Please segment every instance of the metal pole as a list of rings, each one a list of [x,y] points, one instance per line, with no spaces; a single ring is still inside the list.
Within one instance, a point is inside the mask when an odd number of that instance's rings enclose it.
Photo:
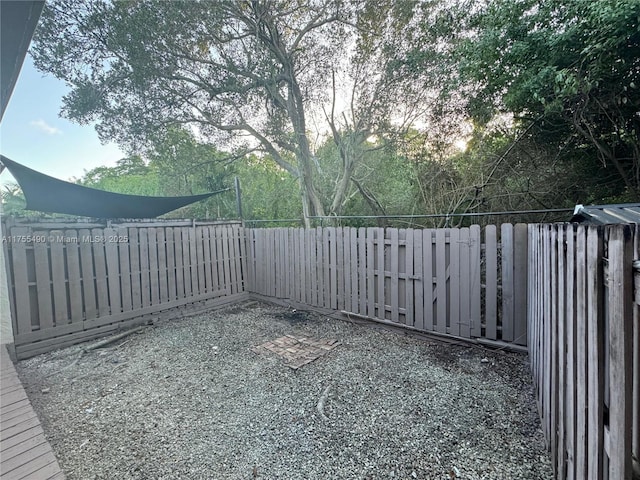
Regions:
[[[236,176],[234,179],[234,181],[236,196],[237,214],[239,219],[243,219],[242,209],[241,192],[239,178]]]

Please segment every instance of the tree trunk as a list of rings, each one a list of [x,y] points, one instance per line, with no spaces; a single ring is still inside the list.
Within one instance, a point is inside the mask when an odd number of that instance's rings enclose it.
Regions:
[[[289,93],[287,101],[287,108],[296,140],[296,155],[298,162],[298,168],[301,188],[303,195],[305,225],[308,229],[310,226],[309,216],[325,216],[324,208],[315,188],[314,181],[314,164],[308,138],[307,138],[305,114],[303,96],[299,86],[295,78],[293,66],[289,64],[284,65],[289,78]]]

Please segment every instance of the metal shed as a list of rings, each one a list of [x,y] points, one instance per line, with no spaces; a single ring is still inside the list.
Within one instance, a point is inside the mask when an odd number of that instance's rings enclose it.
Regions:
[[[576,205],[573,215],[570,221],[572,222],[597,225],[614,224],[627,223],[640,224],[640,203],[630,203],[626,204],[594,205],[591,206]]]

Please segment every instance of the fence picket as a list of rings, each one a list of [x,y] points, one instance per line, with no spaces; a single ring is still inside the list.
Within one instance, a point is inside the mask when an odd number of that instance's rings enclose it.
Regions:
[[[92,244],[84,240],[91,235],[89,230],[81,229],[79,233],[81,239],[80,246],[80,255],[82,282],[82,289],[84,301],[85,316],[87,320],[98,317],[98,313],[96,301],[96,292],[94,268],[92,249]]]
[[[157,250],[158,273],[159,279],[158,287],[159,293],[159,303],[163,304],[169,302],[168,281],[167,256],[167,250],[166,233],[164,228],[159,228],[156,230]]]
[[[550,387],[546,395],[550,411],[548,418],[548,434],[550,438],[552,465],[556,465],[558,452],[557,445],[557,430],[555,427],[558,422],[558,398],[556,393],[558,390],[558,322],[557,301],[556,299],[558,286],[557,277],[557,259],[558,255],[557,244],[557,229],[552,225],[550,232],[549,250],[550,281],[547,300],[550,306],[550,313],[549,317],[550,325],[550,333],[548,341],[550,346],[549,357],[550,376],[547,380],[546,384]]]
[[[120,313],[122,310],[119,261],[118,255],[117,232],[115,229],[108,228],[101,232],[103,237],[107,270],[107,282],[109,289],[109,302],[111,313]]]
[[[204,231],[206,228],[198,226],[193,229],[195,236],[195,247],[197,271],[198,293],[206,291],[206,276],[205,271],[206,267],[204,251]],[[231,255],[233,255],[233,251],[232,249]]]
[[[435,297],[437,317],[436,318],[436,330],[440,333],[447,334],[447,283],[448,279],[446,259],[446,233],[448,233],[448,229],[437,229],[435,239],[436,243],[435,246],[436,252],[435,256],[436,260],[436,293]]]
[[[224,230],[219,228],[216,232],[216,265],[218,280],[218,285],[227,286],[230,280],[228,271],[226,267],[226,260],[224,256],[223,241],[224,243],[223,236]],[[266,288],[266,283],[264,277],[264,267],[263,269],[261,287],[262,289]],[[264,257],[262,257],[262,261],[265,262]],[[267,293],[263,291],[262,293]]]
[[[342,227],[337,227],[335,230],[335,244],[336,258],[334,265],[336,276],[336,304],[334,308],[337,310],[344,310],[344,289],[345,285],[344,278],[344,232]]]
[[[298,259],[300,266],[300,295],[299,300],[302,304],[306,302],[307,278],[307,260],[305,247],[304,242],[305,236],[305,232],[304,228],[301,228],[296,231],[296,239],[299,245],[299,255]]]
[[[610,233],[608,258],[609,280],[609,339],[611,347],[609,349],[610,417],[609,444],[609,479],[630,479],[632,474],[632,427],[631,429],[633,397],[632,387],[633,373],[633,337],[632,332],[633,322],[632,303],[628,301],[633,297],[632,283],[633,279],[633,257],[631,229],[628,225],[612,227]]]
[[[63,232],[59,230],[52,230],[51,235],[55,240],[50,243],[51,259],[51,272],[52,278],[58,280],[52,282],[53,289],[54,313],[54,322],[56,326],[68,323],[67,286],[67,278],[65,270],[65,258],[64,251],[65,247],[63,239],[64,237]],[[102,278],[106,279],[106,275]]]
[[[366,269],[367,287],[367,315],[372,318],[376,318],[375,303],[376,296],[375,285],[375,247],[374,242],[377,229],[373,228],[367,228],[367,253],[366,251],[367,259]]]
[[[309,257],[311,265],[311,286],[310,284],[311,292],[311,305],[318,306],[319,291],[321,283],[320,275],[318,267],[317,246],[318,242],[317,237],[317,229],[309,229],[309,235],[310,257]]]
[[[320,307],[324,306],[325,292],[325,283],[324,268],[325,262],[324,252],[323,231],[321,227],[316,228],[315,240],[316,250],[317,280],[318,296],[316,305]]]
[[[384,289],[390,291],[391,320],[395,322],[399,322],[399,252],[398,237],[399,231],[396,229],[389,229],[390,245],[390,256],[390,289]],[[385,268],[381,270],[386,278]]]
[[[543,318],[547,320],[542,325],[541,331],[542,339],[542,349],[541,364],[542,374],[540,382],[541,411],[545,413],[542,417],[542,426],[549,444],[551,432],[551,400],[550,402],[552,381],[551,377],[552,363],[551,343],[553,324],[551,320],[551,302],[547,299],[551,298],[551,230],[549,225],[543,225],[543,250],[544,254],[543,261],[543,298],[548,300],[544,301]]]
[[[434,251],[433,238],[433,230],[424,230],[423,233],[423,294],[423,328],[427,331],[432,331],[435,322],[434,305],[434,283],[433,260]]]
[[[382,319],[386,319],[386,314],[387,308],[386,301],[387,301],[385,293],[386,287],[386,277],[385,273],[386,265],[385,250],[386,252],[385,241],[385,228],[376,228],[376,251],[377,293],[377,318]]]
[[[26,246],[26,242],[22,241],[17,241],[11,244],[12,257],[11,258],[13,277],[13,291],[14,303],[17,321],[13,321],[17,331],[14,331],[14,336],[31,332],[31,307],[27,256]],[[30,235],[31,231],[27,228],[13,227],[10,233],[11,237],[22,238]]]
[[[567,344],[566,362],[567,368],[567,383],[565,397],[566,410],[565,421],[566,450],[567,454],[566,469],[567,479],[577,479],[576,475],[576,413],[577,391],[576,385],[577,369],[577,356],[576,319],[575,315],[576,309],[576,297],[575,293],[576,283],[575,247],[576,233],[574,227],[568,226],[566,232],[566,299],[565,304],[566,310]]]
[[[193,284],[191,254],[191,235],[192,227],[181,227],[182,255],[182,266],[183,272],[182,277],[185,297],[191,297],[193,294]]]
[[[278,298],[283,298],[284,282],[282,278],[283,260],[283,256],[281,248],[281,239],[287,232],[282,230],[284,229],[276,228],[269,232],[270,237],[269,242],[271,253],[271,259],[272,270],[270,273],[272,277],[273,285],[272,295]]]
[[[339,306],[341,310],[351,310],[351,277],[352,279],[351,271],[351,230],[348,226],[342,229],[342,240],[341,244],[342,255],[343,259],[341,263],[341,271],[340,275],[343,279],[343,284],[341,302]]]
[[[52,291],[51,280],[51,274],[49,264],[49,247],[48,243],[42,242],[35,242],[33,246],[34,254],[35,270],[36,290],[38,301],[39,323],[41,329],[54,328],[51,289]]]
[[[205,290],[207,292],[213,292],[216,290],[213,286],[212,265],[212,259],[210,241],[211,227],[205,226],[202,230],[202,241],[203,243],[202,250],[204,266],[204,280],[206,285]]]
[[[564,226],[556,226],[557,234],[557,242],[556,246],[557,260],[557,304],[558,332],[557,349],[558,363],[557,367],[558,373],[558,416],[559,420],[557,428],[557,449],[558,453],[554,467],[557,477],[564,478],[566,465],[565,464],[566,459],[565,432],[566,414],[565,410],[566,394],[566,388],[568,380],[566,376],[566,347],[567,343],[566,334],[567,327],[566,322],[565,298],[566,278],[564,245],[565,231]]]
[[[358,230],[358,258],[359,280],[359,310],[354,310],[354,312],[367,316],[367,272],[366,268],[367,259],[366,255],[367,249],[366,239],[367,235],[365,228],[361,227]]]
[[[414,308],[414,319],[412,325],[418,329],[424,329],[424,293],[427,276],[423,270],[424,265],[423,254],[424,256],[423,243],[423,230],[415,229],[413,232],[413,249],[414,247],[413,262],[414,274],[415,278],[411,283],[413,286]]]
[[[292,284],[293,288],[292,297],[294,300],[299,302],[301,297],[301,288],[300,271],[301,267],[300,256],[300,245],[297,233],[298,229],[295,228],[288,229],[289,240],[291,244],[292,278]]]
[[[300,228],[299,233],[300,251],[302,267],[302,279],[301,302],[307,305],[311,303],[309,300],[310,296],[311,280],[311,264],[309,261],[310,254],[309,249],[309,245],[307,241],[307,230],[304,228]]]
[[[105,259],[107,267],[107,284],[109,288],[109,306],[112,313],[120,313],[122,310],[122,304],[120,288],[120,263],[118,259],[118,245],[115,239],[117,233],[116,229],[106,228],[100,233],[102,237],[104,244]]]
[[[175,234],[173,228],[169,227],[165,229],[166,254],[167,270],[167,288],[169,301],[175,300],[178,298],[176,282],[176,256],[174,244]]]
[[[141,285],[141,293],[142,309],[151,305],[151,279],[150,268],[149,245],[149,229],[144,228],[139,231],[140,259]]]
[[[498,319],[497,310],[498,287],[497,238],[496,225],[489,225],[485,227],[485,330],[485,334],[488,339],[497,340],[497,323]]]
[[[84,312],[82,297],[82,292],[80,268],[79,247],[79,239],[76,230],[65,230],[65,244],[67,259],[68,290],[69,296],[69,309],[70,319],[72,323],[82,323]]]
[[[449,244],[450,248],[449,271],[449,327],[448,332],[453,335],[460,336],[460,258],[459,233],[459,229],[450,229],[450,237]]]
[[[121,283],[122,305],[123,311],[131,311],[133,307],[132,302],[131,273],[131,263],[129,253],[128,231],[124,226],[117,229],[119,264]]]
[[[140,261],[139,228],[128,228],[128,241],[130,265],[131,283],[131,292],[132,310],[136,310],[142,308],[141,277]]]
[[[632,438],[632,455],[636,460],[635,468],[640,471],[640,266],[638,263],[640,260],[640,225],[636,225],[634,239],[633,256],[634,254],[634,284],[635,294],[633,310],[633,335],[632,346],[633,356],[632,360],[633,370],[632,391],[633,391]]]
[[[92,252],[94,261],[96,282],[96,295],[99,317],[109,316],[110,312],[108,293],[108,289],[107,272],[103,236],[103,229],[93,229],[91,243],[93,250]],[[52,263],[53,275],[55,271]],[[54,283],[54,297],[55,295],[55,282]]]
[[[178,299],[186,298],[185,283],[185,272],[183,262],[184,262],[183,247],[183,230],[180,226],[173,229],[174,238],[175,258],[176,293]]]
[[[229,239],[229,252],[232,270],[234,271],[233,293],[236,294],[242,291],[242,272],[240,259],[240,255],[238,250],[239,240],[239,231],[237,225],[233,225],[229,227],[230,234]]]
[[[513,282],[514,288],[513,307],[514,305],[514,330],[513,328],[514,343],[525,346],[527,337],[527,293],[528,289],[527,278],[527,273],[528,269],[527,262],[528,243],[527,228],[527,224],[516,224],[514,228]]]
[[[327,227],[329,247],[329,260],[328,265],[330,273],[330,302],[327,306],[332,309],[338,309],[338,295],[337,286],[338,284],[337,279],[338,275],[337,270],[338,265],[337,252],[337,229],[334,227]]]
[[[602,300],[603,296],[601,278],[601,260],[603,255],[602,232],[596,227],[589,227],[587,231],[587,264],[586,269],[588,273],[586,285],[587,315],[586,319],[587,349],[587,389],[588,395],[587,410],[588,438],[587,453],[587,464],[588,478],[599,480],[603,479],[603,458],[601,454],[604,450],[604,430],[603,417],[604,395],[604,352],[600,345],[603,339],[604,325],[602,314]]]
[[[403,323],[409,326],[413,326],[415,322],[414,311],[414,286],[415,282],[414,263],[415,256],[414,243],[414,234],[412,229],[405,230],[405,246],[404,267],[405,277],[404,282],[405,293],[404,298],[405,318]]]
[[[514,268],[513,241],[513,225],[509,224],[501,224],[501,234],[500,238],[502,267],[501,273],[502,295],[501,338],[504,341],[512,341],[514,337],[514,291],[513,272]]]
[[[350,283],[350,305],[344,307],[352,312],[358,313],[359,303],[359,280],[358,275],[359,271],[358,242],[358,230],[355,228],[349,228],[350,235],[349,238],[350,258],[351,264],[349,272],[351,278]]]
[[[470,256],[469,251],[470,247],[469,228],[461,228],[459,234],[460,260],[460,273],[459,277],[460,285],[460,324],[459,335],[465,338],[470,338],[470,304],[468,300],[471,292],[470,285],[470,263],[469,265]]]
[[[147,232],[149,263],[149,284],[151,305],[158,305],[160,296],[159,293],[159,280],[158,257],[157,232],[155,228],[149,228]]]
[[[470,228],[470,288],[470,311],[471,333],[471,337],[481,337],[481,319],[482,315],[481,310],[481,230],[479,225],[472,225]]]
[[[577,275],[576,288],[576,344],[577,368],[576,385],[577,389],[576,402],[576,445],[575,474],[577,478],[587,478],[587,472],[586,468],[587,458],[586,444],[587,440],[586,410],[587,406],[586,361],[586,326],[587,316],[586,307],[587,303],[586,294],[587,259],[586,254],[586,231],[584,226],[580,225],[577,229],[576,250],[576,271]]]
[[[195,246],[195,227],[183,227],[183,262],[185,285],[185,292],[187,296],[194,296],[198,290],[197,265],[196,251]],[[223,232],[226,233],[226,228],[223,227]],[[229,281],[228,275],[225,280]]]

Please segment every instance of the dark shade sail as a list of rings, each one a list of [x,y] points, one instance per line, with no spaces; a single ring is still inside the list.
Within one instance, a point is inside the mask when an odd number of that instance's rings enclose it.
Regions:
[[[18,0],[20,1],[2,0],[0,4],[0,103],[1,107],[0,116],[0,121],[4,114],[21,69],[34,32],[44,5],[44,0],[34,1]]]
[[[161,197],[130,195],[108,192],[63,181],[38,172],[17,163],[0,154],[0,160],[13,175],[23,191],[26,201],[26,209],[44,212],[58,213],[101,218],[135,219],[146,218],[153,218],[187,205],[200,201],[220,192],[215,192],[191,196],[169,197]]]

